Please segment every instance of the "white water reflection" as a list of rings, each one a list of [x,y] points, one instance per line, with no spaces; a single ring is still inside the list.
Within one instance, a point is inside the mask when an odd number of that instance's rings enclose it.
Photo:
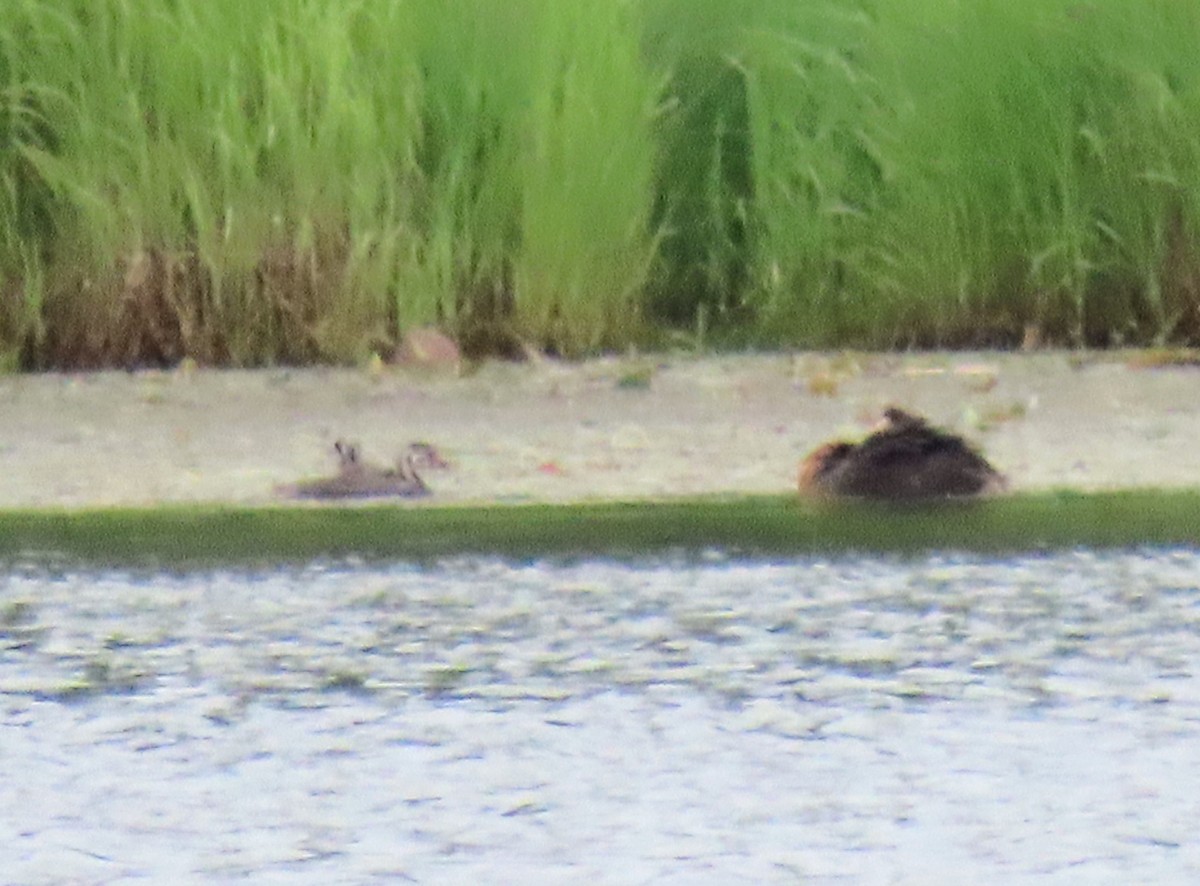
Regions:
[[[328,567],[268,574],[116,575],[13,567],[0,584],[0,866],[6,883],[226,882],[383,883],[1034,883],[1200,882],[1200,849],[1190,837],[1200,779],[1200,556],[1183,550],[986,560],[962,558],[557,564],[464,560],[428,567]]]

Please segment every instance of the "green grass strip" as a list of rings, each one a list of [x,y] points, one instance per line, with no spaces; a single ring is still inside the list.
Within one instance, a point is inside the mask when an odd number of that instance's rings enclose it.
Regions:
[[[220,565],[263,565],[341,557],[424,559],[457,554],[489,554],[518,558],[550,556],[633,556],[671,551],[715,549],[758,556],[850,552],[916,552],[939,549],[984,552],[1005,552],[1077,547],[1200,544],[1200,490],[1172,491],[1142,490],[1088,494],[1059,492],[929,507],[799,503],[794,497],[700,498],[650,502],[547,505],[315,508],[278,507],[262,508],[200,506],[70,511],[0,511],[0,557],[8,561],[66,558],[99,565],[186,568]]]

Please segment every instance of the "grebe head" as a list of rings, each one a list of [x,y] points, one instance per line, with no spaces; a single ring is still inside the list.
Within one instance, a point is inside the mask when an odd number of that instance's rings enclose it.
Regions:
[[[407,455],[411,456],[414,464],[424,469],[442,469],[449,468],[450,464],[433,445],[422,441],[418,441],[409,444]]]
[[[927,421],[922,417],[893,406],[888,406],[883,413],[883,419],[875,426],[874,431],[889,431],[910,430],[927,426]]]
[[[799,474],[799,489],[803,492],[822,492],[830,474],[850,456],[855,447],[849,443],[841,441],[824,444],[813,451],[801,462]]]

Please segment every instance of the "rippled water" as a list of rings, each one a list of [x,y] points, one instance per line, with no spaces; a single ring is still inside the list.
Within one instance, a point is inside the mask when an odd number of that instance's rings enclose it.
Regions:
[[[14,566],[0,576],[0,869],[4,883],[249,882],[364,883],[1200,883],[1200,843],[1192,837],[1200,801],[1200,554],[1186,550],[981,559],[806,559],[774,563],[709,560],[562,564],[463,560],[428,566],[328,566],[274,573],[106,574]]]

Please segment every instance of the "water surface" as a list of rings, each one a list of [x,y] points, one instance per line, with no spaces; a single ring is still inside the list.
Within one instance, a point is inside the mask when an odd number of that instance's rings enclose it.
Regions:
[[[6,883],[249,882],[358,883],[1200,883],[1200,844],[1192,838],[1200,777],[1200,557],[1190,550],[981,559],[961,557],[804,559],[748,562],[722,558],[529,564],[467,558],[430,565],[328,564],[281,572],[103,573],[17,564],[0,573],[0,866]]]

